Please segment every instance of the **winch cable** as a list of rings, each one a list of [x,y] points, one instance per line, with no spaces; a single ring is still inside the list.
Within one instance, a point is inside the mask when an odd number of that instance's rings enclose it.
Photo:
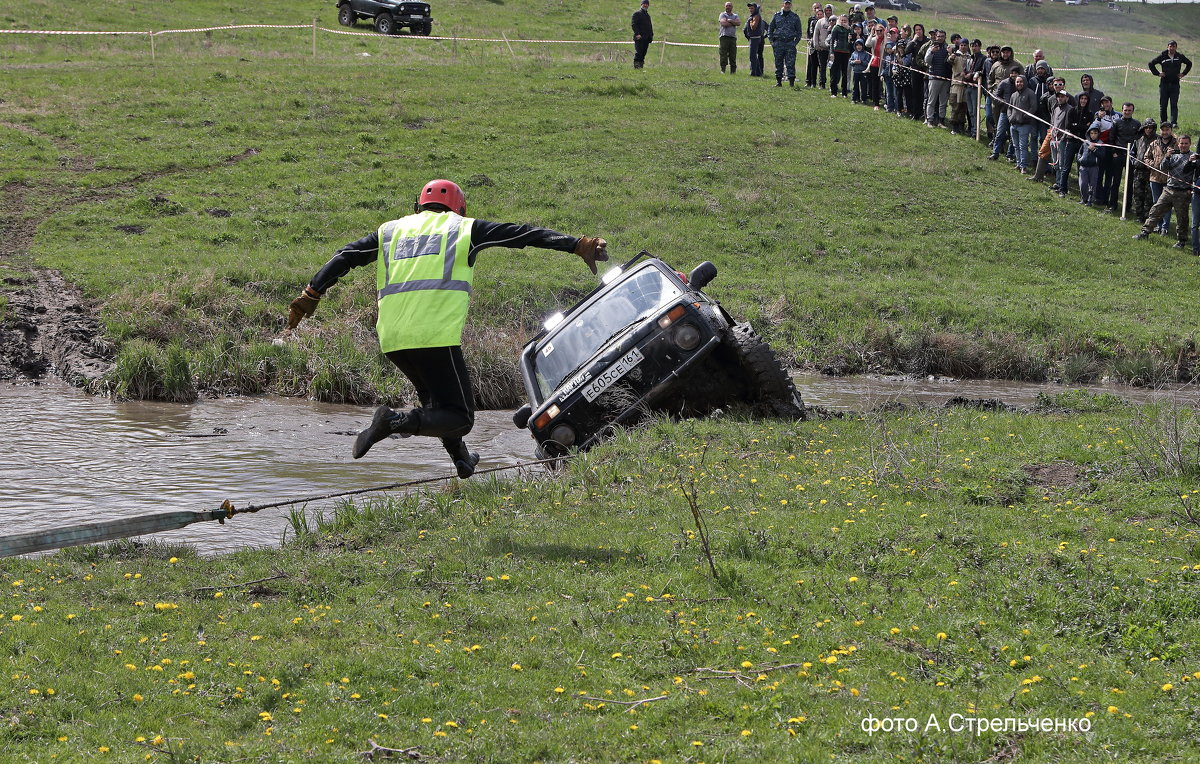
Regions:
[[[383,485],[253,505],[238,509],[227,499],[219,509],[207,511],[177,511],[104,521],[0,537],[0,558],[137,536],[181,528],[199,522],[215,520],[222,523],[236,515],[253,513],[266,509],[316,502],[330,499],[406,488],[458,479],[458,475],[444,475]],[[563,456],[478,470],[473,475],[481,475],[528,467],[562,462],[574,458],[575,454],[568,454]]]

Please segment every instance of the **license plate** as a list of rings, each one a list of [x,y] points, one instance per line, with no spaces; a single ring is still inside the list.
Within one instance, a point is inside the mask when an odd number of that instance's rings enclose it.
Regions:
[[[411,15],[410,18],[414,20],[420,20],[424,18],[422,15]]]
[[[643,355],[637,348],[633,348],[596,377],[593,381],[583,388],[582,394],[589,402],[594,400],[607,389],[640,363],[643,359]]]

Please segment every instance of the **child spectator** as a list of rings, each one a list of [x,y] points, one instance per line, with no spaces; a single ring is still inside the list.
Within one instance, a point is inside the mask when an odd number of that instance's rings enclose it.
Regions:
[[[1103,152],[1106,150],[1101,144],[1099,127],[1093,126],[1088,129],[1087,138],[1079,149],[1078,157],[1080,196],[1080,204],[1091,205],[1096,196],[1098,177]]]
[[[850,57],[850,66],[852,74],[853,90],[852,103],[867,103],[867,91],[866,72],[869,66],[871,55],[866,51],[864,40],[857,38],[854,42],[854,49]]]

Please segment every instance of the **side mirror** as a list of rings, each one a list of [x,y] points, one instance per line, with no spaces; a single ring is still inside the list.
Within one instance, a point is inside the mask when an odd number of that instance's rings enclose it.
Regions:
[[[711,282],[717,275],[717,267],[710,261],[704,261],[692,270],[688,278],[690,286],[695,289],[701,290]]]
[[[522,429],[526,428],[532,412],[532,407],[528,403],[523,405],[513,413],[513,423],[517,428]]]

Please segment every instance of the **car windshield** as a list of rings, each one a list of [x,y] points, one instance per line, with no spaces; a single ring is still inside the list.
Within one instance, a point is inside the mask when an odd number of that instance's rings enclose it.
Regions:
[[[536,377],[544,400],[570,375],[600,351],[614,336],[656,314],[659,308],[678,298],[682,292],[675,283],[656,267],[652,265],[644,268],[619,283],[592,303],[587,309],[573,316],[556,332],[543,341],[535,354]]]

